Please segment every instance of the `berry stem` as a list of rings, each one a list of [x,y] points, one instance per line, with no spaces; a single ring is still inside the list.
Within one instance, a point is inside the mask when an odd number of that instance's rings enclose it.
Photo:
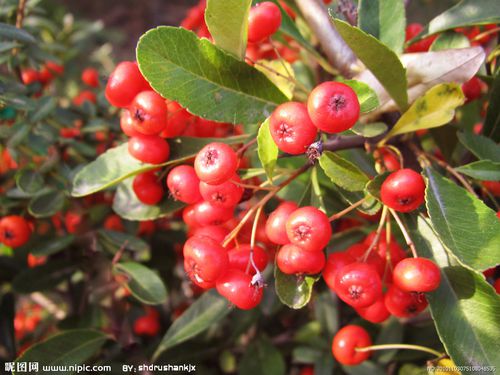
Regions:
[[[389,208],[389,210],[391,214],[394,218],[398,225],[405,239],[407,245],[409,246],[413,256],[417,259],[418,255],[415,246],[409,234],[407,229],[396,212],[393,209]]]
[[[382,350],[403,349],[420,351],[428,353],[440,358],[443,354],[431,348],[426,347],[418,345],[404,344],[384,344],[382,345],[374,345],[358,348],[360,347],[354,349],[359,352],[375,351]]]
[[[253,259],[254,253],[255,241],[258,224],[259,219],[263,208],[263,206],[260,206],[257,210],[255,215],[254,220],[252,227],[251,237],[250,242],[250,248],[249,263],[247,264],[246,273],[250,272],[249,271],[250,265],[251,265],[256,273],[259,273],[259,269],[256,266]]]
[[[356,202],[345,209],[331,216],[329,219],[330,222],[338,219],[351,211],[355,209],[361,205],[365,202],[367,198],[366,197]]]
[[[255,138],[253,139],[242,146],[237,150],[237,154],[239,158],[241,158],[247,150],[257,142],[257,138]]]
[[[388,210],[388,206],[384,206],[382,210],[381,218],[380,219],[376,232],[375,236],[372,241],[370,245],[366,251],[363,260],[365,263],[371,252],[378,243],[381,235],[382,230],[386,221],[387,214]]]

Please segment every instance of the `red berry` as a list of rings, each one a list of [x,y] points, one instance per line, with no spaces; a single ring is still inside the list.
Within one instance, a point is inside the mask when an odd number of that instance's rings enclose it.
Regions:
[[[93,68],[87,68],[85,69],[84,69],[81,75],[81,79],[83,83],[91,87],[98,87],[99,85],[99,75],[97,70]]]
[[[380,193],[382,202],[387,206],[399,212],[409,212],[415,210],[424,202],[425,184],[423,177],[418,173],[410,169],[402,169],[390,174],[382,184]]]
[[[129,111],[130,110],[123,110],[120,117],[120,126],[122,130],[126,135],[130,137],[141,136],[142,134],[135,129],[133,125],[133,119]]]
[[[21,216],[12,215],[10,216],[6,216],[0,219],[0,242],[7,246],[12,248],[16,248],[21,246],[27,243],[30,237],[32,231],[28,222]]]
[[[250,244],[241,244],[236,247],[228,251],[229,263],[229,267],[233,269],[237,269],[246,272],[250,257],[251,248]],[[262,247],[255,245],[253,251],[253,260],[255,264],[259,271],[264,271],[268,263],[268,255]],[[254,268],[250,265],[248,271],[251,275],[255,274]]]
[[[156,136],[141,135],[130,138],[128,142],[128,151],[132,156],[142,162],[152,164],[160,164],[168,160],[170,153],[170,148],[168,143],[163,138]]]
[[[146,135],[157,135],[167,126],[167,106],[165,100],[160,95],[153,91],[150,90],[141,92],[134,98],[129,108],[129,110],[133,120],[133,127],[139,132]]]
[[[487,189],[490,193],[497,197],[500,197],[500,181],[483,181],[482,183],[483,187]]]
[[[182,212],[182,218],[184,222],[187,226],[191,228],[195,228],[200,227],[200,224],[197,222],[196,217],[196,204],[192,204],[185,207]]]
[[[125,108],[129,106],[137,94],[145,90],[151,90],[149,83],[145,80],[140,71],[136,62],[128,61],[124,61],[117,65],[116,67],[109,77],[105,91],[105,95],[107,99],[113,106]]]
[[[496,279],[493,285],[494,288],[497,294],[500,294],[500,278],[498,279]]]
[[[353,325],[347,325],[338,331],[334,337],[332,344],[332,353],[336,360],[342,364],[351,366],[360,364],[369,358],[372,352],[364,352],[356,351],[356,348],[361,348],[373,345],[372,344],[371,338],[365,329],[359,326]]]
[[[53,61],[48,61],[45,63],[45,67],[51,71],[53,73],[57,75],[60,75],[64,73],[64,66],[56,63]]]
[[[134,178],[132,186],[135,194],[139,200],[143,203],[147,205],[154,205],[161,201],[164,193],[163,188],[156,175],[153,171],[149,171],[138,175]]]
[[[228,235],[230,231],[223,226],[217,225],[209,225],[207,226],[199,227],[195,227],[191,233],[192,236],[206,236],[211,238],[215,240],[220,243],[222,243],[227,235]]]
[[[462,86],[462,90],[468,102],[478,99],[481,96],[482,92],[482,86],[481,81],[480,79],[476,77],[472,77],[469,81],[465,82]]]
[[[337,272],[335,279],[335,290],[340,298],[345,302],[355,308],[366,307],[372,304],[382,296],[382,283],[379,275],[374,266],[368,264],[356,262],[345,266]]]
[[[160,325],[157,317],[148,315],[137,318],[134,323],[134,331],[136,335],[143,336],[155,336],[159,333],[160,329]]]
[[[316,274],[321,272],[324,267],[326,262],[324,253],[322,251],[314,252],[306,251],[299,247],[293,244],[287,244],[282,246],[278,252],[276,259],[276,264],[281,271],[286,274]]]
[[[266,222],[265,230],[268,238],[272,242],[280,245],[284,245],[290,242],[286,233],[286,222],[291,213],[293,213],[298,207],[296,203],[291,201],[285,201],[280,204],[269,216]]]
[[[408,258],[399,262],[394,269],[393,274],[393,283],[400,289],[407,292],[430,292],[436,289],[440,285],[441,276],[440,269],[435,263],[428,259],[424,258]]]
[[[45,256],[36,256],[30,253],[27,257],[27,263],[30,268],[33,268],[37,266],[45,264],[47,260],[47,257]]]
[[[279,149],[284,152],[294,155],[304,154],[310,144],[314,142],[317,134],[317,130],[309,117],[306,106],[302,103],[294,102],[287,102],[277,107],[271,115],[269,124],[271,136]]]
[[[198,153],[195,159],[194,166],[197,175],[201,181],[215,185],[221,184],[233,177],[238,166],[238,157],[232,148],[226,144],[213,142],[203,147]]]
[[[417,315],[427,307],[427,301],[424,294],[420,293],[411,293],[402,291],[394,285],[391,285],[384,298],[384,302],[387,309],[394,316],[401,318],[411,317]]]
[[[125,229],[123,225],[123,223],[121,219],[118,215],[112,214],[106,218],[106,219],[103,224],[104,228],[110,230],[121,232],[123,232]]]
[[[92,92],[87,90],[82,90],[77,96],[73,98],[73,104],[77,106],[81,106],[86,100],[90,103],[95,104],[97,101],[96,95]]]
[[[185,271],[193,282],[199,286],[206,289],[211,288],[215,286],[215,282],[227,269],[229,262],[227,252],[219,243],[210,237],[199,236],[195,236],[188,239],[184,245],[183,251]]]
[[[346,252],[335,252],[328,255],[325,267],[322,274],[325,281],[329,288],[334,291],[335,289],[335,279],[337,274],[339,270],[348,265],[357,261],[350,255]]]
[[[168,113],[167,118],[167,125],[159,135],[166,138],[173,138],[182,135],[189,123],[192,118],[190,114],[175,101],[167,101],[167,109]]]
[[[200,181],[199,190],[203,199],[215,206],[230,208],[235,207],[241,199],[245,189],[234,183],[242,183],[239,177],[236,173],[230,180],[218,185],[211,185]]]
[[[342,83],[330,81],[318,85],[310,94],[308,98],[307,107],[310,118],[316,127],[321,130],[328,133],[338,133],[350,129],[356,122],[359,118],[360,112],[360,105],[356,94],[352,88]]]
[[[263,290],[261,287],[252,285],[252,276],[240,270],[234,269],[229,269],[224,275],[218,278],[216,284],[217,291],[223,296],[240,309],[247,310],[254,308],[259,304],[262,298]]]
[[[361,317],[370,322],[376,324],[381,323],[388,319],[391,314],[390,314],[385,305],[383,297],[381,298],[371,305],[367,307],[361,308],[356,309],[356,311]]]
[[[39,81],[40,80],[39,73],[34,69],[30,68],[26,68],[21,71],[21,76],[22,82],[26,85],[28,85]]]
[[[332,234],[332,231],[329,220],[325,213],[314,207],[307,206],[298,209],[289,216],[286,225],[286,231],[290,242],[308,251],[321,251],[328,243]]]
[[[266,39],[273,34],[280,28],[282,16],[280,8],[272,2],[266,1],[259,4],[251,8],[249,16],[248,31],[248,41],[251,43],[257,43]]]
[[[204,201],[195,204],[195,209],[195,219],[199,224],[203,226],[208,225],[218,225],[222,224],[227,221],[233,217],[233,208],[228,208],[217,206],[215,206],[208,202]]]
[[[385,269],[385,259],[383,259],[372,249],[366,258],[367,249],[368,251],[369,246],[362,243],[358,243],[350,246],[346,251],[346,252],[359,262],[363,262],[372,265],[376,270],[381,277],[384,275]]]
[[[406,51],[411,53],[416,52],[427,52],[430,48],[432,44],[437,37],[437,35],[431,36],[423,39],[415,43],[414,43],[407,47]],[[408,41],[412,39],[422,32],[424,28],[421,24],[417,23],[412,23],[407,26],[406,30],[406,34],[405,41]]]
[[[186,165],[180,165],[171,170],[167,178],[167,185],[174,199],[190,204],[196,203],[202,199],[199,188],[200,184],[200,181],[193,167]]]
[[[388,148],[383,147],[376,150],[375,149],[374,156],[379,162],[383,164],[386,169],[391,172],[401,169],[401,165],[399,159],[395,153]]]

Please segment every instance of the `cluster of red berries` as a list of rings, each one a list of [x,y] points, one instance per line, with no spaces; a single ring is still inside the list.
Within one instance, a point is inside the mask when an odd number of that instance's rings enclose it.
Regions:
[[[11,216],[6,216],[0,219],[0,242],[7,246],[12,248],[16,248],[22,246],[28,242],[32,232],[31,226],[29,222],[21,216],[13,215],[9,215]]]
[[[94,68],[90,68],[83,69],[81,76],[81,81],[87,86],[91,88],[95,88],[99,87],[99,75],[98,71]],[[92,91],[87,89],[81,91],[78,95],[73,98],[73,104],[77,106],[81,106],[85,102],[87,101],[94,104],[98,101],[95,93]]]
[[[28,85],[36,83],[41,83],[42,87],[46,86],[52,82],[54,78],[63,74],[64,72],[64,67],[52,61],[49,61],[44,64],[40,70],[36,70],[32,68],[26,68],[21,71],[21,79],[24,84]]]

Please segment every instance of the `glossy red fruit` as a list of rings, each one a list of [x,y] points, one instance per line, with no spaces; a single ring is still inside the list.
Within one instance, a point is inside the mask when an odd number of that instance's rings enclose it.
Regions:
[[[241,244],[238,246],[233,248],[228,251],[229,263],[229,267],[232,269],[237,269],[246,272],[250,257],[251,248],[250,244]],[[268,263],[268,255],[262,247],[255,245],[253,251],[253,259],[254,263],[258,270],[262,272],[266,267]],[[248,271],[251,275],[255,274],[255,269],[250,265]]]
[[[182,135],[189,123],[192,118],[190,114],[175,101],[167,101],[167,109],[168,113],[167,118],[167,125],[161,133],[160,136],[167,138],[173,138]]]
[[[307,107],[310,118],[316,127],[321,130],[328,133],[338,133],[351,128],[359,118],[360,112],[360,105],[356,94],[352,88],[342,83],[330,81],[319,85],[310,93],[307,103]]]
[[[416,52],[427,52],[436,38],[437,38],[437,35],[431,36],[423,39],[415,43],[414,43],[407,47],[406,51],[411,53]],[[408,41],[412,39],[422,32],[424,28],[422,24],[416,23],[412,23],[407,26],[406,30],[406,34],[405,41]]]
[[[121,232],[125,230],[122,220],[119,216],[115,214],[110,214],[106,219],[103,224],[104,228],[110,230]]]
[[[487,189],[490,193],[497,197],[500,197],[500,181],[483,181],[482,183],[483,187]]]
[[[47,260],[47,256],[36,256],[30,253],[27,257],[27,263],[30,268],[32,268],[45,264]]]
[[[77,96],[73,98],[73,104],[77,106],[79,106],[83,105],[83,103],[87,101],[88,102],[94,104],[97,102],[97,98],[95,94],[91,91],[87,90],[82,90]]]
[[[175,199],[188,204],[198,203],[202,198],[199,187],[200,185],[200,181],[193,167],[186,165],[181,165],[172,169],[169,173],[167,179],[167,185],[172,195]]]
[[[159,333],[160,329],[160,325],[157,317],[148,315],[136,318],[133,326],[135,334],[141,336],[155,336]]]
[[[372,323],[376,324],[381,323],[388,319],[391,315],[385,306],[384,299],[380,297],[376,302],[369,306],[364,308],[359,308],[355,311],[364,319]]]
[[[163,138],[156,136],[141,135],[139,136],[131,137],[128,142],[128,151],[133,157],[145,163],[154,164],[160,164],[168,160],[170,153],[170,148],[168,143]]]
[[[200,227],[200,224],[197,222],[196,217],[196,205],[194,204],[190,204],[183,209],[182,214],[182,218],[185,224],[191,229],[195,228]]]
[[[326,262],[324,253],[322,251],[314,252],[306,251],[299,247],[293,244],[286,244],[280,248],[277,254],[276,261],[278,267],[284,274],[316,274],[321,272],[324,267]]]
[[[227,208],[231,208],[236,206],[243,196],[244,188],[236,184],[242,181],[236,173],[231,179],[218,185],[211,185],[201,181],[199,185],[199,190],[204,200],[212,204],[212,205]]]
[[[252,309],[258,305],[262,299],[263,289],[262,287],[255,286],[251,284],[252,280],[252,276],[240,270],[234,269],[230,269],[217,279],[216,286],[218,292],[236,306],[241,309],[246,310]]]
[[[420,293],[415,293],[405,292],[401,290],[394,285],[391,285],[384,298],[384,302],[387,309],[394,316],[401,318],[416,316],[426,308],[428,304],[424,294]]]
[[[355,308],[366,307],[374,303],[378,299],[382,297],[382,285],[380,277],[376,269],[371,265],[357,262],[345,266],[337,272],[335,279],[335,290],[340,298],[345,302]]]
[[[423,177],[418,173],[410,169],[402,169],[390,174],[383,183],[381,187],[381,201],[387,206],[399,212],[409,212],[415,210],[424,202],[425,184]]]
[[[26,85],[28,85],[36,82],[40,80],[39,73],[34,69],[30,68],[26,68],[21,71],[21,76],[22,82]]]
[[[462,85],[462,90],[467,99],[467,103],[468,102],[478,99],[481,96],[482,92],[482,85],[480,79],[476,77],[472,77],[471,79],[463,84]]]
[[[371,339],[367,331],[362,327],[354,325],[347,325],[338,331],[334,337],[332,344],[332,351],[333,355],[338,362],[344,365],[352,366],[360,364],[369,358],[372,352],[364,352],[356,351],[356,348],[361,348],[373,345]]]
[[[248,31],[248,41],[251,43],[257,43],[266,39],[277,31],[281,24],[282,17],[280,8],[275,3],[268,1],[262,2],[251,8],[249,16]]]
[[[352,257],[349,253],[345,252],[335,252],[330,254],[329,253],[322,275],[327,285],[331,290],[335,291],[335,279],[337,274],[339,270],[348,265],[356,262],[355,258]]]
[[[401,165],[398,157],[393,151],[388,148],[383,147],[375,150],[374,155],[375,159],[385,167],[388,171],[392,172],[401,169]]]
[[[186,241],[183,250],[185,271],[193,282],[204,289],[215,287],[215,282],[227,269],[229,262],[227,252],[220,243],[209,237],[203,236],[193,236]]]
[[[99,86],[99,75],[97,70],[93,68],[87,68],[85,69],[84,69],[81,75],[81,79],[83,83],[87,85],[87,86],[94,87],[94,88]]]
[[[298,207],[296,203],[291,201],[285,201],[280,204],[269,216],[266,222],[265,229],[266,234],[269,240],[274,243],[280,245],[284,245],[290,242],[286,233],[286,222],[291,213],[293,213]]]
[[[23,217],[15,215],[9,215],[11,216],[6,216],[0,219],[0,242],[7,246],[12,248],[16,248],[21,246],[27,243],[31,235],[32,231],[29,224]]]
[[[121,113],[120,118],[120,126],[122,130],[126,135],[130,137],[141,136],[142,134],[135,129],[133,125],[133,119],[129,111],[124,109]]]
[[[314,142],[317,134],[317,130],[309,117],[306,106],[302,103],[296,102],[288,102],[278,106],[273,112],[270,118],[269,127],[271,135],[278,148],[282,151],[293,155],[297,155],[305,153],[309,145]]]
[[[367,257],[366,256],[367,251],[369,246],[363,243],[357,243],[350,246],[346,251],[349,254],[357,261],[362,263],[366,263],[372,265],[376,270],[381,277],[384,275],[386,262],[378,255],[374,249],[371,250]]]
[[[143,203],[147,205],[154,205],[161,201],[164,193],[163,188],[156,175],[153,171],[149,171],[138,175],[134,178],[132,186],[135,194],[139,200]]]
[[[149,85],[140,72],[136,62],[128,61],[124,61],[117,65],[108,80],[105,91],[105,95],[107,99],[113,106],[125,108],[129,106],[137,94],[145,90],[151,90]]]
[[[227,221],[233,217],[233,208],[227,208],[213,205],[206,201],[202,201],[195,204],[195,219],[199,224],[203,226],[208,225],[218,225],[222,224]]]
[[[211,238],[215,240],[220,243],[222,243],[227,235],[229,234],[229,230],[223,226],[219,225],[209,225],[207,226],[199,227],[195,227],[192,232],[192,236],[206,236]]]
[[[234,176],[238,166],[238,157],[231,147],[223,143],[213,142],[203,147],[198,153],[195,159],[194,166],[197,175],[201,181],[215,185],[221,184]]]
[[[400,289],[407,292],[430,292],[434,290],[439,286],[441,278],[440,268],[435,263],[428,259],[424,258],[408,258],[399,262],[393,270],[393,283]]]
[[[167,125],[167,105],[164,98],[152,90],[143,91],[136,95],[129,107],[129,110],[133,120],[133,127],[139,132],[146,135],[156,135],[162,132]]]
[[[286,231],[290,242],[308,251],[322,251],[323,249],[328,243],[332,234],[332,231],[329,220],[325,213],[312,206],[308,206],[297,209],[289,216],[286,225]]]

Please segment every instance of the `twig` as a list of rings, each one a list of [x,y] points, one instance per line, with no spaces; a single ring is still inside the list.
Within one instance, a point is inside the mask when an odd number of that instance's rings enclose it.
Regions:
[[[409,234],[407,229],[404,224],[399,217],[397,213],[393,209],[389,208],[389,211],[396,221],[405,239],[407,245],[409,246],[413,256],[417,259],[418,255],[415,246]]]
[[[380,236],[385,223],[386,223],[387,211],[388,210],[387,206],[383,206],[382,212],[380,220],[376,231],[375,236],[372,241],[365,253],[363,259],[366,262],[371,252],[379,242]]]
[[[118,251],[114,256],[112,260],[112,265],[114,265],[119,262],[119,261],[123,255],[124,252],[129,241],[127,239],[121,246]]]
[[[341,217],[353,210],[361,205],[365,202],[367,198],[366,197],[362,199],[343,210],[331,216],[329,219],[330,222],[336,220]]]
[[[35,292],[30,295],[30,296],[32,300],[43,307],[50,313],[54,315],[58,320],[63,320],[66,316],[66,312],[59,308],[55,303],[39,292]]]

